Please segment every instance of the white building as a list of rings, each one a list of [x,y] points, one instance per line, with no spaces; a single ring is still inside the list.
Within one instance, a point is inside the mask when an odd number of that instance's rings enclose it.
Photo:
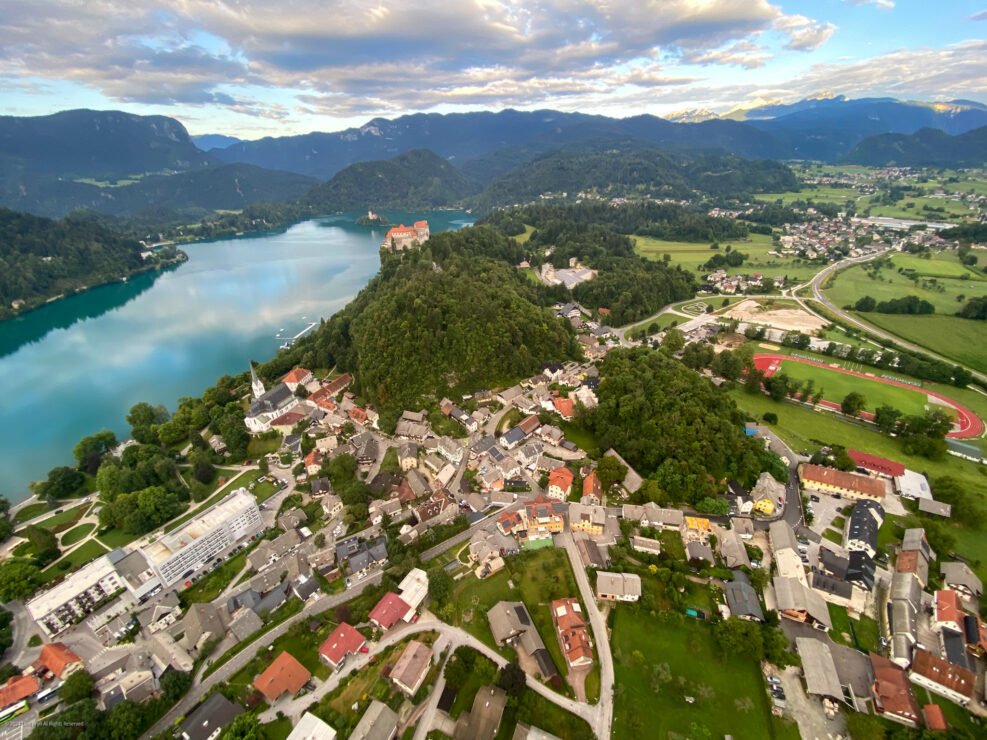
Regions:
[[[161,536],[157,541],[146,546],[143,551],[148,563],[155,569],[164,585],[169,586],[207,563],[210,558],[241,540],[252,535],[264,527],[255,497],[244,488],[240,488],[200,515],[194,518],[175,531]]]
[[[31,617],[49,636],[53,636],[75,624],[91,613],[111,596],[127,587],[108,557],[102,556],[71,574],[59,584],[28,601],[26,607]]]

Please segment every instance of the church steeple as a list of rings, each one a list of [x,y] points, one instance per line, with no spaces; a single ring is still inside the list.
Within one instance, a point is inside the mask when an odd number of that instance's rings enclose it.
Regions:
[[[266,390],[264,385],[257,375],[255,367],[253,362],[250,362],[251,384],[253,395],[255,399],[259,398],[264,394]]]

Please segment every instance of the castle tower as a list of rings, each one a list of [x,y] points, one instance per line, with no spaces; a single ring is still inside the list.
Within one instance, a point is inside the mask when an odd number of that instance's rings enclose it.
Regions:
[[[259,398],[264,394],[266,390],[264,385],[257,375],[254,364],[251,361],[250,365],[252,393],[255,399]]]

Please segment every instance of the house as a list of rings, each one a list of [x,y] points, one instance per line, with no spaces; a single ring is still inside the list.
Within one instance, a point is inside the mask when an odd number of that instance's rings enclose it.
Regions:
[[[349,740],[391,740],[396,736],[398,725],[398,715],[385,704],[377,700],[373,699],[363,716],[349,736]]]
[[[216,740],[238,715],[243,713],[243,708],[231,702],[222,694],[218,692],[213,692],[201,704],[192,711],[180,725],[181,740]]]
[[[138,620],[142,628],[147,630],[148,634],[154,634],[163,630],[177,622],[181,615],[181,608],[176,591],[169,591],[151,606],[138,613]]]
[[[492,740],[497,734],[508,699],[506,692],[497,687],[483,686],[478,691],[474,699],[471,710],[460,715],[453,734],[453,740]]]
[[[723,590],[727,605],[732,616],[745,620],[763,622],[764,614],[756,591],[743,571],[735,570],[733,574],[733,580],[723,584]]]
[[[949,728],[942,707],[934,703],[926,704],[922,709],[922,713],[925,724],[928,730],[934,732],[946,732]]]
[[[903,464],[887,459],[876,456],[857,450],[851,449],[847,449],[847,454],[855,464],[858,470],[875,474],[890,480],[905,474],[906,469]]]
[[[560,428],[552,425],[543,425],[537,429],[537,436],[546,444],[557,446],[561,443],[564,438],[564,434]]]
[[[603,501],[603,494],[602,485],[595,471],[595,470],[587,474],[583,481],[583,498],[588,500],[595,505],[600,505]]]
[[[752,511],[765,516],[771,516],[785,505],[786,488],[784,483],[778,481],[769,473],[765,472],[760,475],[758,480],[751,492],[750,497],[753,502]]]
[[[398,589],[401,600],[406,604],[412,612],[417,611],[428,594],[428,577],[425,571],[419,568],[412,568],[405,576],[399,584]],[[404,621],[411,621],[414,616],[407,616]]]
[[[59,679],[63,679],[83,666],[82,659],[63,643],[59,642],[43,644],[36,665],[50,672]]]
[[[212,603],[195,603],[190,605],[188,610],[182,620],[182,624],[185,637],[185,642],[190,650],[197,650],[211,638],[220,638],[225,634],[226,629],[219,611]]]
[[[236,637],[238,641],[241,641],[263,628],[264,623],[260,616],[254,611],[246,607],[242,607],[235,610],[231,617],[229,628],[230,632]]]
[[[390,673],[390,677],[397,687],[409,697],[413,697],[417,692],[427,676],[431,663],[433,654],[431,647],[417,640],[411,640],[399,656]]]
[[[486,613],[493,638],[497,645],[508,645],[529,658],[533,659],[542,680],[549,681],[558,674],[557,669],[525,605],[521,602],[500,601]]]
[[[776,576],[773,580],[773,584],[777,609],[782,617],[798,622],[808,624],[821,631],[828,631],[832,626],[827,605],[820,595],[795,578]]]
[[[382,631],[386,631],[402,620],[411,621],[407,616],[414,616],[414,610],[396,594],[388,591],[378,602],[369,614],[369,621]]]
[[[298,721],[289,735],[286,740],[335,740],[337,733],[331,726],[315,715],[310,712],[306,711]]]
[[[336,542],[336,561],[341,564],[346,563],[351,574],[358,575],[366,572],[387,560],[386,537],[382,536],[372,542],[362,541],[355,537]]]
[[[5,684],[0,685],[0,709],[5,709],[36,694],[40,690],[41,685],[37,677],[33,675],[23,676],[11,676]]]
[[[913,573],[918,579],[923,588],[927,585],[929,574],[929,563],[919,551],[915,550],[901,552],[898,557],[895,564],[895,571],[899,573]]]
[[[715,565],[715,560],[712,549],[707,542],[695,541],[688,541],[685,546],[685,552],[687,561],[696,563],[707,562],[711,565]]]
[[[305,511],[300,508],[295,507],[288,510],[278,518],[278,526],[285,532],[296,529],[308,522],[308,517]]]
[[[735,530],[716,527],[717,547],[720,556],[725,566],[731,569],[743,567],[750,567],[750,560],[745,546],[739,535]]]
[[[610,561],[605,549],[592,540],[585,538],[575,539],[575,543],[584,567],[602,570],[609,566]]]
[[[712,525],[709,519],[703,517],[685,516],[682,531],[682,536],[683,542],[698,542],[707,543],[712,532]]]
[[[963,629],[964,613],[959,601],[959,596],[957,592],[950,590],[939,590],[935,592],[934,605],[934,612],[931,624],[933,630],[939,632],[945,629],[959,632]]]
[[[368,507],[368,513],[369,519],[372,525],[377,526],[381,524],[386,516],[392,519],[401,512],[402,508],[401,500],[395,498],[377,499],[371,501]]]
[[[306,473],[310,476],[316,475],[320,472],[325,456],[321,450],[317,449],[312,449],[305,457],[303,461],[305,466]]]
[[[877,714],[910,727],[919,727],[919,710],[905,671],[890,660],[871,651],[869,656],[874,676],[871,692]]]
[[[581,608],[577,599],[573,598],[567,598],[551,601],[552,618],[557,630],[557,635],[565,658],[570,668],[592,665],[593,661],[592,641],[586,624],[583,619]]]
[[[296,695],[311,678],[311,673],[290,653],[283,651],[277,657],[255,680],[252,685],[266,698],[269,703],[273,703],[286,693],[292,696]]]
[[[397,447],[397,452],[398,462],[402,471],[406,472],[418,466],[418,460],[419,446],[412,442],[407,442]]]
[[[749,540],[753,538],[755,531],[754,523],[752,519],[745,517],[731,517],[730,521],[732,528],[742,540]]]
[[[804,488],[854,500],[866,499],[881,502],[886,494],[886,484],[881,480],[867,476],[841,471],[833,468],[806,463],[799,465],[799,474],[801,483]]]
[[[525,505],[526,537],[528,541],[544,539],[551,539],[553,535],[563,532],[565,527],[564,508],[562,504],[542,499],[537,499]]]
[[[843,699],[843,691],[832,653],[829,646],[825,642],[808,637],[797,637],[796,642],[796,648],[802,663],[802,670],[806,685],[806,690],[808,694],[839,701]]]
[[[901,667],[906,667],[911,663],[913,647],[917,644],[918,616],[922,608],[922,588],[915,575],[906,573],[895,573],[892,577],[890,599],[887,610],[891,640],[891,660]]]
[[[923,528],[909,528],[904,531],[900,551],[905,552],[914,550],[920,552],[926,559],[931,561],[936,559],[936,554],[931,548]]]
[[[300,385],[305,387],[314,380],[313,374],[307,369],[300,367],[296,367],[287,374],[281,381],[294,393]]]
[[[844,546],[849,552],[858,551],[866,552],[871,558],[876,554],[878,542],[878,532],[885,519],[885,513],[882,505],[870,500],[861,500],[854,507],[847,519],[844,534]]]
[[[783,550],[787,550],[798,551],[798,545],[794,531],[790,524],[782,519],[769,524],[769,540],[772,551],[776,554]]]
[[[907,498],[918,501],[923,500],[932,500],[933,498],[930,486],[927,478],[923,475],[914,471],[909,470],[905,470],[903,474],[895,477],[894,480],[895,489],[903,498]]]
[[[950,561],[942,563],[940,568],[943,582],[951,589],[969,598],[979,600],[983,594],[983,585],[981,581],[965,562]]]
[[[597,599],[609,601],[637,602],[640,598],[642,590],[640,575],[628,573],[614,573],[597,571],[596,593]]]
[[[343,512],[344,506],[341,498],[333,494],[322,496],[321,504],[326,517],[330,520]]]
[[[350,655],[355,655],[366,646],[366,639],[354,627],[343,621],[329,636],[319,649],[320,659],[335,671],[340,669]]]
[[[427,414],[423,411],[416,412],[405,411],[396,423],[395,436],[419,441],[426,439],[430,432],[430,428]]]
[[[909,675],[912,682],[963,707],[967,706],[973,698],[976,676],[969,670],[955,665],[944,659],[933,655],[924,649],[915,649]]]
[[[630,542],[631,546],[634,551],[654,556],[660,555],[661,551],[661,544],[659,540],[638,536],[632,536]]]
[[[585,505],[581,503],[572,503],[569,507],[569,521],[571,532],[583,532],[593,536],[603,536],[605,528],[607,515],[604,507],[597,505]]]
[[[547,496],[552,499],[563,501],[567,499],[571,493],[574,475],[568,468],[562,467],[553,471],[549,474],[548,483]]]
[[[451,464],[457,465],[462,461],[464,453],[464,447],[448,437],[442,437],[438,440],[436,449],[439,455],[445,458]]]
[[[574,401],[568,398],[556,397],[553,400],[553,409],[566,421],[572,421],[575,415],[575,406]]]

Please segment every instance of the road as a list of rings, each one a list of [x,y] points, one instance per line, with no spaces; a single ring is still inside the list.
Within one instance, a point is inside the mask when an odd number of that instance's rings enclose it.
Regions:
[[[834,304],[827,298],[822,289],[822,285],[826,278],[840,269],[869,261],[885,255],[889,250],[884,250],[874,254],[859,258],[849,258],[828,266],[815,275],[809,284],[812,289],[814,298],[842,320],[872,335],[893,343],[903,348],[932,357],[950,365],[959,365],[956,361],[937,354],[924,347],[906,341],[900,337],[886,332],[853,316]],[[970,372],[974,377],[983,382],[987,382],[987,375],[971,368],[960,365]],[[791,291],[792,296],[807,310],[811,311],[795,293],[806,285],[801,285]]]
[[[351,589],[338,594],[324,596],[307,604],[303,610],[263,635],[205,679],[199,682],[161,719],[145,732],[143,738],[148,739],[164,731],[180,717],[185,716],[213,686],[228,680],[251,661],[261,650],[286,633],[291,626],[311,616],[325,612],[354,598],[367,588],[379,582],[382,573],[378,572]]]
[[[584,703],[578,706],[594,709],[592,719],[586,717],[597,738],[610,738],[613,718],[613,704],[614,670],[606,622],[596,603],[595,591],[590,584],[574,541],[569,531],[558,536],[566,551],[594,632],[597,655],[601,669],[601,686],[599,703],[595,707]]]

